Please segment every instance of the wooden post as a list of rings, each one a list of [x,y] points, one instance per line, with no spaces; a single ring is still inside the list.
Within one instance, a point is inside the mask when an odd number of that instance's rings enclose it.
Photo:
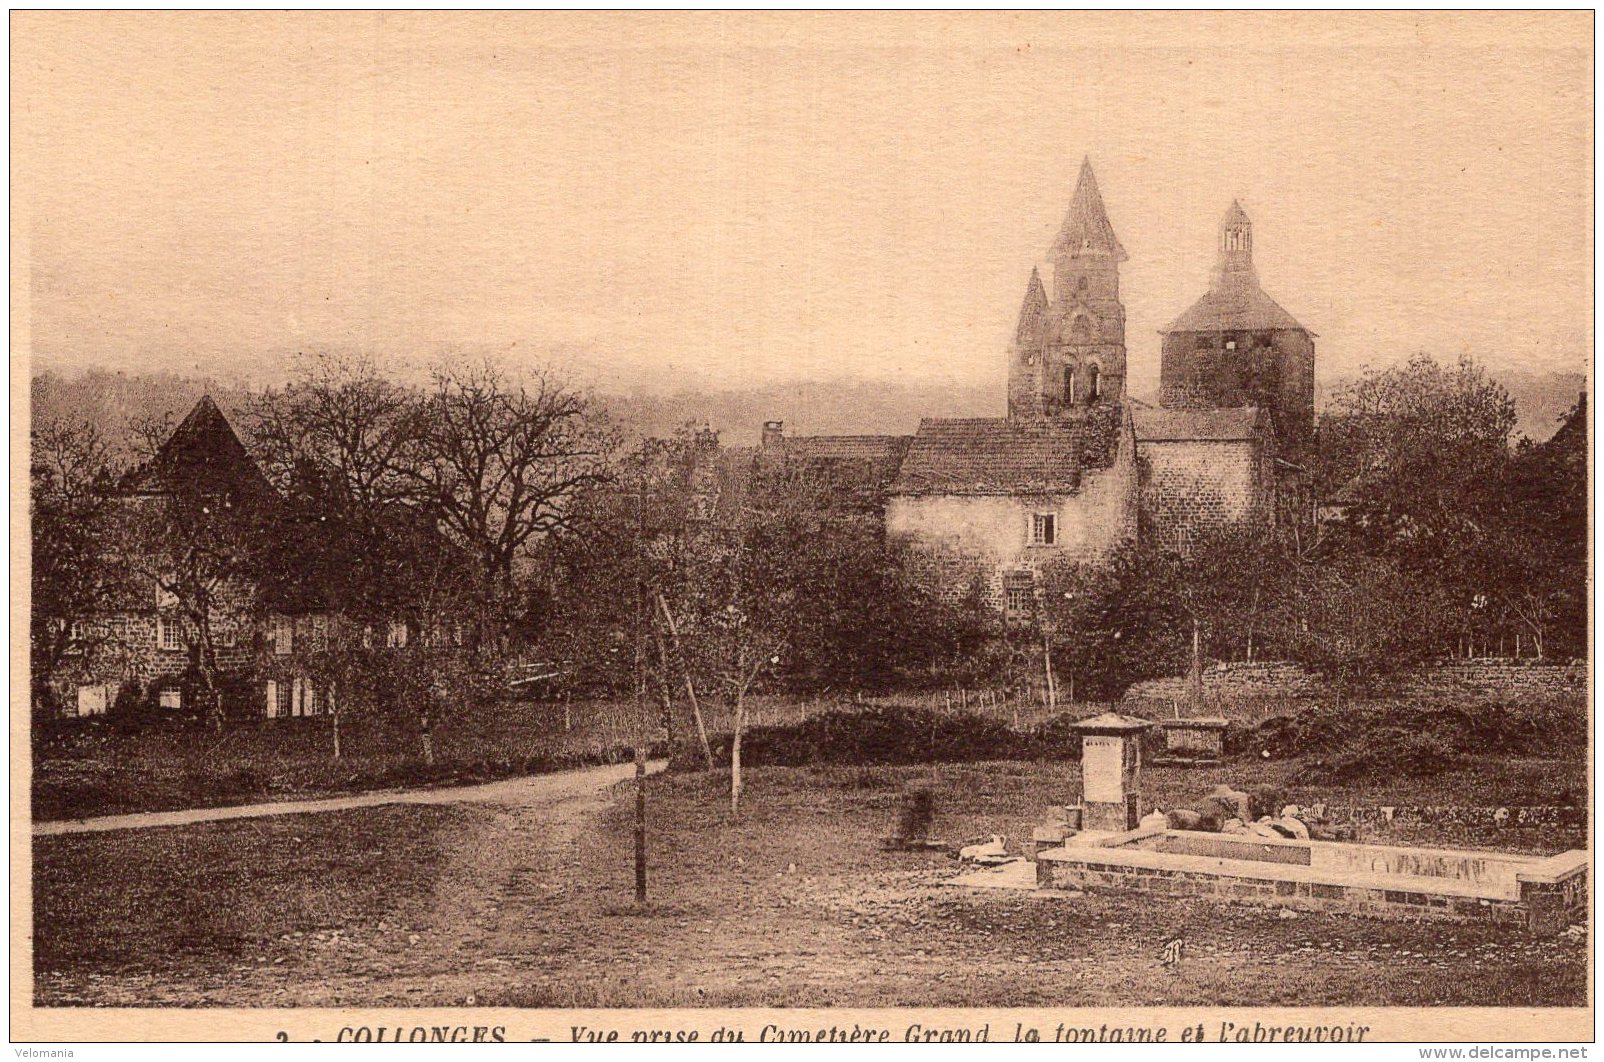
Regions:
[[[644,610],[646,590],[644,564],[644,468],[637,486],[637,521],[635,541],[636,590],[634,616],[634,695],[637,732],[635,743],[635,814],[634,843],[635,899],[637,906],[645,906],[647,897],[646,820],[646,755],[647,733],[645,702],[645,637]]]
[[[1200,624],[1195,615],[1192,620],[1192,657],[1189,678],[1193,711],[1201,710],[1203,687],[1200,645]]]
[[[1050,636],[1044,627],[1043,634],[1044,666],[1045,671],[1047,706],[1050,711],[1055,711],[1057,706],[1057,697],[1055,680],[1052,665]]]

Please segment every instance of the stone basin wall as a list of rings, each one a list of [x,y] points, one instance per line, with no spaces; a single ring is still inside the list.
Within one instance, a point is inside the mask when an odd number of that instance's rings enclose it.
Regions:
[[[1288,851],[1308,853],[1317,847],[1350,854],[1329,856],[1330,862],[1374,865],[1378,860],[1407,870],[1390,873],[1323,865],[1327,858],[1312,855],[1310,864],[1165,851],[1161,845],[1188,845],[1181,831],[1135,831],[1091,844],[1051,849],[1037,854],[1038,887],[1195,897],[1319,911],[1341,911],[1385,918],[1497,922],[1520,925],[1536,935],[1552,935],[1587,916],[1588,853],[1576,850],[1548,858],[1403,849],[1390,856],[1374,846],[1285,844]],[[1449,871],[1455,858],[1464,858],[1467,878],[1412,872],[1408,869]],[[1265,849],[1282,847],[1272,843],[1245,842]],[[1201,851],[1207,847],[1199,840],[1190,846]]]

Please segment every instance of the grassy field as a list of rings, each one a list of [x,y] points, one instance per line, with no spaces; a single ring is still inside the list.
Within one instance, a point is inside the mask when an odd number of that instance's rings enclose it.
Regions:
[[[509,700],[433,719],[431,729],[435,764],[426,766],[414,721],[354,717],[341,720],[341,759],[333,759],[333,723],[329,717],[287,718],[234,726],[222,734],[203,728],[170,726],[124,731],[96,723],[60,727],[33,741],[33,816],[40,820],[245,803],[381,788],[471,782],[594,764],[623,762],[631,758],[642,724],[631,703],[579,702],[569,705]],[[808,709],[799,701],[766,701],[762,707],[773,719],[798,718]],[[644,731],[654,751],[662,752],[666,736],[654,708]]]
[[[36,737],[33,747],[32,815],[40,820],[247,803],[390,787],[463,783],[631,759],[642,723],[630,702],[589,701],[560,704],[509,700],[433,719],[434,766],[425,765],[414,723],[355,717],[341,721],[341,760],[333,760],[333,724],[329,717],[288,718],[235,726],[221,735],[204,728],[164,727],[124,732],[100,723],[72,724]],[[750,703],[751,726],[787,724],[848,701],[757,696]],[[1011,725],[1031,726],[1048,715],[1040,704],[966,701],[969,710],[989,714]],[[647,705],[646,735],[654,754],[666,753],[668,742],[657,704]],[[715,736],[732,729],[729,707],[715,701],[704,706],[706,725]],[[894,698],[891,703],[960,707],[957,695]],[[679,719],[676,741],[692,742],[690,720]]]
[[[435,762],[426,766],[414,722],[355,717],[341,723],[342,758],[332,758],[332,721],[327,717],[276,720],[235,727],[220,735],[206,729],[149,729],[126,732],[104,725],[78,725],[35,736],[32,814],[41,820],[321,796],[368,789],[473,782],[593,764],[621,762],[631,757],[643,722],[631,704],[612,702],[561,704],[507,701],[437,717],[431,730]],[[1374,776],[1404,778],[1460,756],[1485,752],[1585,761],[1587,703],[1578,696],[1518,705],[1453,705],[1445,708],[1390,701],[1280,705],[1280,714],[1296,712],[1298,726],[1265,743],[1251,727],[1273,711],[1261,701],[1238,706],[1233,742],[1239,757],[1299,755],[1316,776],[1339,777],[1356,767]],[[1036,745],[1006,750],[996,735],[1027,734],[1052,718],[1045,705],[1024,699],[1006,702],[969,693],[939,692],[875,700],[876,709],[909,710],[931,723],[931,745],[939,722],[954,738],[936,758],[963,759],[1037,754]],[[759,698],[750,705],[749,763],[784,734],[765,733],[832,709],[858,708],[854,698]],[[645,734],[654,755],[669,752],[671,744],[655,706],[648,706]],[[731,729],[727,705],[707,704],[705,721],[716,742]],[[791,734],[787,763],[810,762],[813,733]],[[677,747],[695,761],[689,719],[676,724]],[[1062,707],[1059,719],[1095,714],[1107,705],[1079,703]],[[845,760],[925,758],[925,754],[883,756],[871,749],[859,755],[820,754]],[[978,718],[994,721],[988,751],[976,749]],[[1075,745],[1068,735],[1048,727],[1057,736],[1043,744],[1056,748]],[[1542,803],[1515,792],[1492,803]],[[1579,803],[1584,789],[1575,789],[1564,802]],[[1423,715],[1447,710],[1453,718]]]
[[[1077,783],[1074,764],[1013,762],[925,767],[752,769],[741,819],[728,820],[724,777],[709,773],[654,777],[650,787],[651,903],[642,911],[632,905],[630,788],[552,808],[388,808],[34,841],[36,998],[43,1005],[142,1005],[882,1006],[887,1005],[1582,1005],[1588,996],[1585,943],[1532,939],[1511,928],[1382,922],[1326,913],[1283,919],[1271,910],[1145,896],[1060,898],[954,889],[944,884],[958,868],[945,854],[882,852],[907,781],[930,781],[937,792],[935,834],[956,842],[1002,833],[1016,841]],[[1425,781],[1385,781],[1334,789],[1306,785],[1297,762],[1146,773],[1150,801],[1180,804],[1220,780],[1281,785],[1302,803],[1502,804],[1513,791],[1541,798],[1586,788],[1585,764],[1487,759]],[[1584,836],[1487,830],[1446,838],[1400,832],[1375,838],[1549,852],[1586,842]],[[1160,963],[1164,943],[1178,935],[1187,942],[1180,964]]]

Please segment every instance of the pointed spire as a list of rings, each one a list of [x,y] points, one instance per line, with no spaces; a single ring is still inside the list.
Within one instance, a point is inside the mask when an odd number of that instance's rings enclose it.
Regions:
[[[1252,222],[1238,201],[1234,199],[1220,224],[1219,251],[1212,285],[1217,289],[1257,287],[1258,281],[1252,259]]]
[[[1016,345],[1021,348],[1033,347],[1039,344],[1048,310],[1048,299],[1038,269],[1033,267],[1022,306],[1016,333]]]
[[[1127,256],[1114,233],[1107,216],[1094,173],[1088,156],[1083,161],[1076,187],[1066,217],[1050,253],[1054,258],[1073,257],[1085,255],[1111,255],[1118,261],[1125,261]]]

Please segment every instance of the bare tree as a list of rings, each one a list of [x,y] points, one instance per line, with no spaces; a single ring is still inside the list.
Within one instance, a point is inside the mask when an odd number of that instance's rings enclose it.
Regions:
[[[318,469],[356,511],[377,512],[408,498],[417,490],[416,449],[418,426],[418,394],[383,376],[369,357],[319,355],[303,360],[298,376],[282,388],[265,390],[251,401],[249,426],[252,443],[269,477],[282,488],[292,488],[294,479],[309,467]]]
[[[420,402],[413,461],[409,470],[418,490],[452,536],[476,557],[494,588],[506,595],[511,589],[517,564],[533,540],[569,527],[570,504],[579,492],[610,480],[610,458],[617,442],[587,398],[545,372],[533,372],[526,380],[514,379],[487,362],[471,366],[450,365],[435,369],[432,391]]]

